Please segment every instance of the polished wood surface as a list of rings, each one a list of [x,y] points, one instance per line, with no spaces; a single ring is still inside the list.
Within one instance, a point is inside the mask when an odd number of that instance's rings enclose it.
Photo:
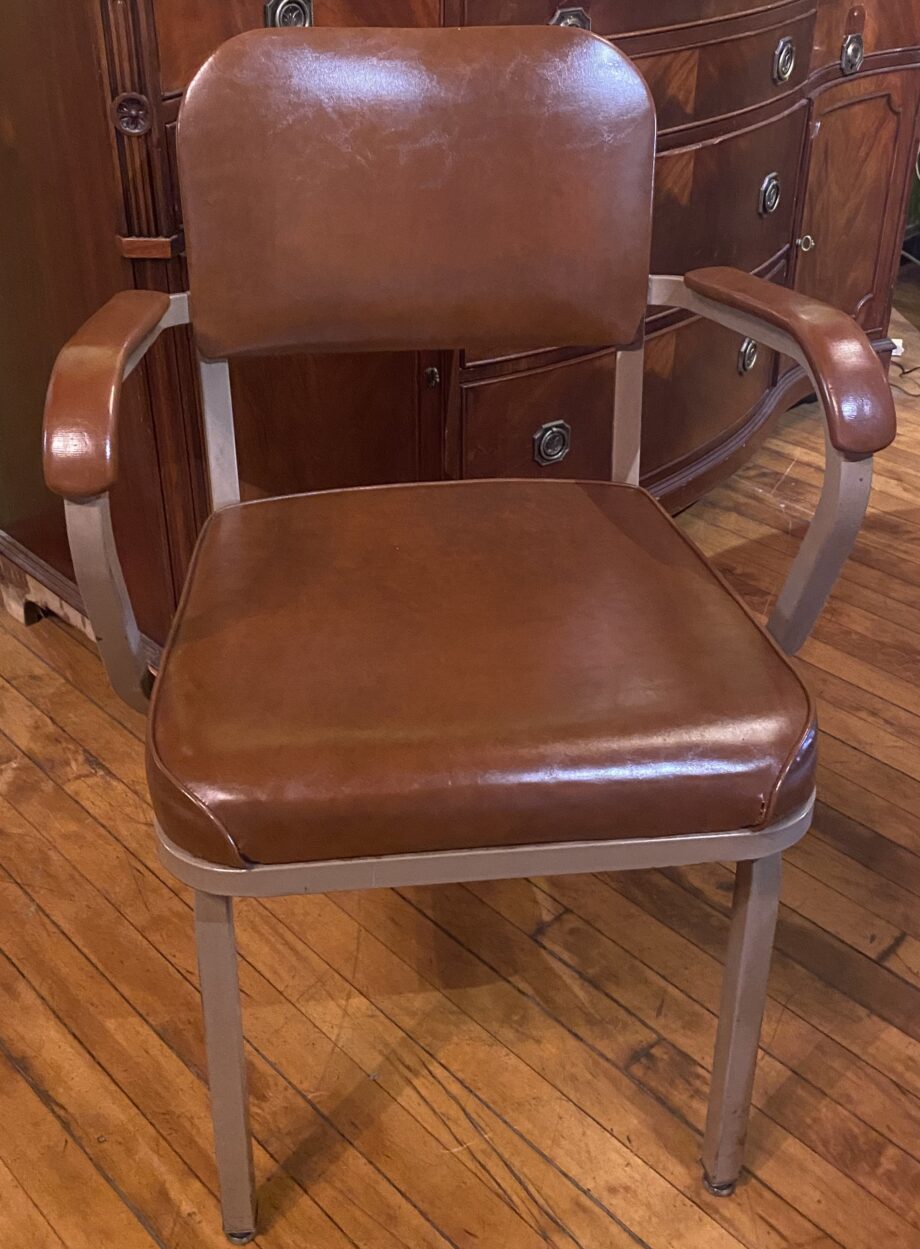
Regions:
[[[715,262],[756,272],[790,247],[795,210],[794,192],[807,120],[808,105],[802,101],[768,121],[732,134],[668,149],[657,158],[651,267],[654,274],[680,273]],[[766,215],[760,208],[760,191],[765,178],[772,174],[779,178],[781,198],[777,211]]]
[[[652,262],[659,271],[722,263],[737,264],[853,311],[884,353],[890,299],[917,143],[920,94],[920,0],[656,0],[589,0],[562,6],[555,0],[313,0],[317,25],[545,24],[560,7],[585,9],[596,31],[617,41],[643,70],[657,104],[660,127]],[[0,14],[0,55],[4,92],[0,131],[0,267],[6,293],[0,317],[0,359],[7,382],[0,426],[5,453],[0,471],[0,595],[22,613],[32,601],[79,610],[60,509],[39,481],[39,436],[43,392],[55,353],[79,324],[120,287],[185,290],[181,199],[175,147],[178,110],[187,81],[222,41],[265,20],[263,0],[151,0],[50,1],[38,27],[36,5],[10,0]],[[545,351],[515,356],[498,343],[476,355],[424,352],[409,356],[306,356],[248,362],[234,369],[240,465],[248,496],[398,480],[514,473],[608,475],[610,434],[601,418],[613,405],[613,373],[591,350],[578,355],[549,342]],[[752,454],[782,412],[805,393],[802,375],[763,352],[752,375],[736,372],[740,344],[659,309],[650,317],[643,479],[674,510],[700,497]],[[188,332],[163,337],[129,389],[122,481],[114,505],[118,537],[142,628],[162,643],[207,505],[194,351]],[[576,431],[567,460],[543,466],[533,458],[533,431],[559,421]],[[858,74],[845,77],[840,60],[845,36],[861,35],[867,56]],[[793,41],[796,56],[787,79],[776,81],[775,60],[781,39]],[[761,186],[777,173],[782,194],[775,213],[761,213]]]
[[[732,876],[724,866],[242,904],[238,923],[265,1246],[320,1249],[546,1249],[863,1249],[920,1247],[920,967],[920,604],[916,556],[920,493],[920,333],[899,321],[908,354],[895,365],[901,440],[879,458],[871,513],[854,555],[799,664],[821,703],[820,803],[814,830],[788,854],[750,1140],[750,1168],[734,1200],[710,1198],[699,1183],[699,1146]],[[0,984],[8,1005],[0,1017],[0,1243],[41,1249],[221,1247],[188,897],[156,861],[143,769],[142,722],[109,691],[92,649],[50,618],[28,630],[0,617],[0,871]],[[776,592],[817,496],[822,436],[814,409],[798,408],[743,470],[686,514],[682,523],[761,617]]]
[[[263,360],[236,360],[231,370],[235,409],[245,414],[238,426],[237,444],[243,495],[250,498],[301,491],[306,480],[315,490],[350,484],[370,485],[439,475],[440,453],[426,455],[423,433],[433,424],[427,405],[433,388],[425,385],[425,368],[437,368],[438,353],[389,353],[358,356],[296,356],[274,361],[268,370]],[[342,412],[328,397],[347,392],[354,404],[344,429]]]
[[[739,372],[740,345],[738,335],[709,321],[693,318],[668,331],[652,335],[647,343],[642,460],[644,475],[654,483],[657,476],[691,464],[708,441],[716,448],[734,422],[742,429],[746,424],[746,414],[755,408],[766,388],[771,385],[776,364],[775,354],[760,346],[753,366],[748,373]],[[654,414],[667,409],[668,423],[654,422]],[[700,395],[706,395],[706,403],[700,404]]]
[[[894,71],[839,85],[818,95],[812,116],[807,187],[803,203],[801,234],[813,237],[815,249],[797,254],[795,288],[830,303],[853,315],[868,332],[885,333],[889,311],[889,274],[893,249],[899,245],[905,195],[916,156],[916,121],[920,96],[920,77]]]
[[[819,6],[812,63],[813,69],[839,63],[842,33],[859,33],[864,36],[867,55],[875,55],[887,49],[907,49],[915,46],[917,37],[917,18],[911,4],[881,0],[871,0],[867,3],[853,4],[852,0],[821,0]]]
[[[190,4],[188,0],[152,0],[159,43],[161,83],[165,96],[181,92],[198,69],[218,45],[239,32],[263,26],[264,0],[223,0],[219,3]],[[437,26],[441,23],[440,0],[322,0],[315,10],[316,24],[338,26]]]
[[[61,506],[43,484],[38,453],[43,403],[52,365],[60,346],[114,293],[134,285],[131,266],[116,250],[118,184],[112,163],[106,105],[100,94],[95,60],[99,31],[91,5],[51,0],[42,16],[49,37],[36,39],[36,9],[28,0],[10,0],[0,15],[0,272],[4,292],[0,304],[0,439],[0,556],[16,558],[15,542],[36,553],[58,575],[73,577]],[[167,558],[168,537],[148,393],[139,375],[125,387],[124,468],[129,485],[112,496],[126,570],[144,628],[156,637],[168,626],[174,592]]]
[[[816,0],[803,0],[776,13],[768,10],[708,26],[698,26],[617,40],[643,71],[655,101],[660,130],[673,130],[725,114],[739,112],[794,92],[808,77],[808,61],[803,51],[811,47],[816,14]],[[796,54],[788,77],[778,81],[773,72],[776,50],[781,39],[792,41]]]
[[[462,460],[459,475],[466,477],[528,477],[549,476],[568,479],[577,476],[593,477],[597,463],[611,464],[612,434],[608,397],[616,373],[615,352],[603,352],[586,361],[578,360],[569,365],[575,376],[571,377],[564,363],[501,375],[486,369],[484,379],[467,384],[462,388]],[[569,432],[568,454],[558,463],[539,464],[534,457],[535,442],[545,425],[553,424],[541,415],[547,411],[564,411]]]
[[[761,12],[779,9],[788,4],[790,0],[759,0],[753,5],[750,0],[657,0],[653,6],[645,0],[581,0],[580,4],[559,4],[557,0],[459,0],[459,6],[448,4],[458,10],[453,16],[470,24],[542,23],[549,21],[560,8],[581,8],[591,17],[595,31],[603,35],[642,32],[696,24],[755,11]]]

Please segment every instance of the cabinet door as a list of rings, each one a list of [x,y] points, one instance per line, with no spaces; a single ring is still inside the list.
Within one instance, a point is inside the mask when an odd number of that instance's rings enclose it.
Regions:
[[[910,167],[915,157],[918,99],[916,75],[901,71],[858,77],[827,89],[815,102],[795,280],[796,289],[826,301],[855,316],[868,332],[885,332],[889,318],[892,290],[901,244],[905,194],[910,182]]]
[[[97,79],[98,37],[91,6],[67,0],[46,0],[39,19],[31,0],[5,0],[0,21],[0,380],[0,553],[66,599],[75,599],[62,502],[47,491],[42,477],[41,432],[45,392],[57,352],[80,325],[116,292],[134,285],[131,267],[116,251],[118,189],[111,149],[111,125]],[[117,540],[141,628],[155,636],[164,635],[174,603],[157,447],[144,368],[128,380],[123,396],[118,483],[112,497]]]
[[[299,355],[267,359],[246,359],[230,364],[242,497],[246,498],[440,477],[441,379],[443,372],[439,352],[320,355]]]

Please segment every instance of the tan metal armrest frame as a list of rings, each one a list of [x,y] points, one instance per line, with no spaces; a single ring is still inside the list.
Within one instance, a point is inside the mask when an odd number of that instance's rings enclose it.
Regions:
[[[69,542],[79,588],[110,682],[118,694],[134,709],[145,713],[151,692],[152,679],[118,556],[112,524],[108,493],[81,500],[65,499],[65,515]],[[129,357],[124,365],[123,378],[130,376],[162,332],[169,327],[189,323],[187,294],[171,295],[169,310]]]
[[[863,521],[871,489],[872,457],[851,458],[836,450],[826,438],[826,465],[824,482],[817,509],[768,622],[768,630],[787,654],[795,653],[806,640],[851,551]],[[83,500],[64,500],[67,528],[78,584],[112,686],[129,705],[142,712],[147,708],[152,684],[143,645],[118,558],[107,493]],[[217,508],[238,501],[239,495],[227,362],[201,360],[200,364],[204,409],[205,440],[213,507]],[[682,308],[753,338],[800,363],[820,391],[803,350],[791,335],[757,317],[705,298],[688,289],[681,277],[657,276],[650,278],[649,304]],[[617,410],[621,415],[614,441],[612,479],[637,483],[642,379],[642,350],[618,353]],[[171,295],[169,310],[125,362],[123,377],[127,379],[165,328],[189,323],[188,294]]]
[[[825,419],[826,462],[824,480],[816,510],[768,621],[766,628],[787,654],[795,654],[807,639],[855,543],[867,509],[872,483],[872,456],[849,457],[832,446]],[[649,305],[682,308],[750,337],[799,363],[805,370],[820,396],[821,389],[802,348],[791,335],[759,318],[701,296],[688,289],[681,277],[656,275],[650,279]]]

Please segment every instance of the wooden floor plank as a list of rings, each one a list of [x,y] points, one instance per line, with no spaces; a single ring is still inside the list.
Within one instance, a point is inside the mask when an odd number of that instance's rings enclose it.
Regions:
[[[788,854],[744,1182],[731,1202],[712,1198],[700,1184],[698,1159],[728,922],[732,871],[717,864],[681,870],[247,903],[238,909],[241,969],[263,1230],[258,1243],[277,1249],[859,1249],[920,1247],[920,387],[900,378],[898,443],[878,459],[869,517],[837,590],[797,662],[817,701],[821,726],[820,800],[812,833]],[[0,1209],[0,1245],[26,1249],[212,1249],[221,1244],[189,897],[157,861],[143,761],[144,720],[112,695],[90,642],[51,618],[30,627],[0,619]],[[807,404],[785,418],[758,456],[681,518],[684,528],[761,618],[769,611],[816,501],[824,455],[819,418]],[[920,361],[920,332],[900,321],[909,361]]]
[[[917,890],[912,889],[908,868],[913,868],[914,878],[920,871],[920,856],[909,856],[917,860],[916,864],[908,864],[901,860],[904,875],[888,881],[848,853],[843,853],[819,835],[804,840],[787,852],[786,862],[826,885],[837,894],[857,902],[870,913],[888,921],[894,928],[920,938],[920,898]]]
[[[54,672],[58,674],[142,741],[145,733],[145,717],[126,705],[108,684],[97,653],[86,637],[59,619],[46,616],[28,627],[7,614],[0,613],[0,628],[30,650]]]
[[[458,1078],[504,1107],[504,1116],[531,1140],[547,1144],[564,1172],[589,1177],[589,1188],[648,1245],[665,1244],[669,1226],[681,1226],[686,1246],[750,1244],[752,1215],[747,1202],[731,1206],[709,1197],[699,1185],[699,1142],[691,1129],[589,1048],[580,1050],[578,1064],[571,1064],[572,1036],[535,1013],[515,990],[460,948],[419,924],[419,913],[392,894],[373,894],[311,899],[309,908],[299,900],[273,905],[310,945],[438,1056]],[[427,997],[420,1010],[407,986],[420,986]],[[635,1155],[627,1170],[618,1161],[626,1150]],[[424,986],[440,983],[435,1001]]]
[[[565,1031],[572,1030],[590,1046],[616,1064],[625,1066],[632,1078],[645,1087],[676,1115],[700,1131],[704,1120],[706,1079],[702,1065],[689,1062],[686,1053],[655,1032],[641,1042],[629,1034],[630,1016],[615,1007],[613,999],[599,996],[588,981],[576,982],[566,968],[551,970],[538,948],[506,925],[491,922],[484,906],[472,907],[469,890],[415,890],[405,892],[412,905],[458,942],[463,950],[484,960],[489,969],[509,978],[529,1001],[536,1001]],[[824,1194],[845,1191],[850,1180],[830,1167],[824,1167],[794,1138],[770,1130],[770,1135],[793,1165],[783,1169],[783,1177],[794,1185],[794,1207],[805,1212],[826,1231],[846,1245],[869,1244],[868,1238],[857,1238],[855,1227],[829,1226],[828,1211],[819,1208],[805,1209],[818,1174]],[[875,1150],[895,1167],[895,1154],[905,1179],[920,1179],[920,1164],[874,1138]],[[761,1125],[754,1118],[751,1157],[753,1175],[759,1178],[756,1134]],[[837,1115],[852,1135],[870,1138],[849,1116]],[[490,1011],[491,1027],[503,1038],[499,1011]],[[562,1063],[555,1078],[565,1088],[568,1081],[568,1065]],[[893,1236],[906,1234],[901,1218],[889,1222]],[[879,1202],[873,1216],[876,1220],[888,1217]],[[517,1008],[514,1028],[520,1030],[523,1008]],[[715,1026],[705,1032],[711,1049]],[[788,1199],[789,1191],[778,1194]]]
[[[574,973],[607,994],[708,1071],[710,1065],[722,966],[711,957],[698,958],[692,967],[697,997],[692,997],[593,926],[578,913],[538,888],[534,881],[513,885],[471,885],[472,892],[515,924]],[[800,1097],[806,1116],[812,1117],[815,1090],[828,1100],[827,1116],[840,1125],[837,1135],[846,1136],[849,1115],[867,1125],[874,1135],[889,1140],[914,1157],[920,1154],[920,1106],[896,1084],[800,1018],[771,1001],[764,1031],[760,1076]],[[589,892],[600,896],[600,906],[609,905],[602,883],[585,878],[567,898],[572,902]],[[554,887],[564,889],[564,881],[555,881]],[[598,906],[597,896],[589,905]]]
[[[340,1168],[339,1184],[345,1184],[353,1170],[354,1213],[364,1214],[363,1244],[439,1246],[447,1243],[437,1230],[436,1216],[445,1217],[456,1200],[469,1208],[467,1237],[470,1244],[490,1234],[506,1236],[525,1247],[530,1244],[517,1215],[470,1176],[461,1159],[434,1149],[431,1139],[373,1081],[369,1082],[338,1048],[330,1047],[302,1015],[252,970],[243,966],[242,982],[253,1054],[254,1127],[269,1153],[307,1185],[314,1166],[306,1141],[319,1152],[350,1154]],[[197,998],[191,980],[193,961],[190,908],[151,877],[144,897],[162,893],[156,912],[146,904],[135,908],[135,918],[159,936],[187,970],[185,976],[167,961],[84,880],[81,885],[72,869],[34,834],[29,840],[21,829],[18,840],[28,845],[28,869],[22,869],[19,854],[8,870],[20,873],[30,895],[69,936],[80,941],[82,951],[193,1071],[202,1072],[204,1064]],[[429,1216],[423,1220],[403,1195],[418,1155],[431,1159],[424,1178],[415,1177],[428,1202]],[[306,1061],[299,1090],[279,1078],[277,1072]],[[386,1164],[369,1165],[366,1152],[374,1146]],[[357,1083],[361,1097],[351,1092]]]
[[[55,1016],[6,955],[0,959],[0,995],[6,1004],[0,1020],[0,1048],[16,1056],[17,1066],[23,1064],[65,1122],[74,1126],[81,1148],[133,1208],[143,1212],[145,1222],[158,1241],[168,1241],[180,1249],[199,1244],[215,1249],[222,1244],[217,1203],[111,1078],[106,1075],[65,1024]],[[11,907],[10,892],[15,886],[0,887],[0,908]]]
[[[842,776],[819,767],[820,789],[825,801],[818,802],[811,840],[824,841],[850,860],[863,865],[869,870],[868,882],[876,901],[885,896],[888,882],[920,895],[920,854],[913,850],[914,845],[920,850],[920,819],[871,794]],[[879,831],[877,825],[882,825],[888,836]]]
[[[0,1162],[0,1245],[26,1245],[33,1249],[66,1249],[65,1244],[23,1187],[19,1183],[4,1163]]]
[[[29,1070],[27,1060],[0,1045],[0,1120],[6,1127],[0,1135],[0,1159],[46,1221],[70,1249],[97,1249],[100,1244],[121,1246],[125,1249],[154,1249],[157,1242],[144,1227],[145,1212],[130,1207],[126,1199],[92,1163]],[[87,1208],[92,1209],[92,1220],[85,1218]]]

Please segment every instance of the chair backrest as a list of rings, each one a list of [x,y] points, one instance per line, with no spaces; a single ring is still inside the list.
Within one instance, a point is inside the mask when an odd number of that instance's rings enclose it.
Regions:
[[[655,126],[652,102],[640,74],[617,49],[587,32],[556,27],[433,29],[326,29],[253,31],[228,41],[198,71],[180,112],[178,141],[193,321],[201,353],[211,359],[294,350],[387,350],[460,347],[629,346],[640,340],[647,297]]]

